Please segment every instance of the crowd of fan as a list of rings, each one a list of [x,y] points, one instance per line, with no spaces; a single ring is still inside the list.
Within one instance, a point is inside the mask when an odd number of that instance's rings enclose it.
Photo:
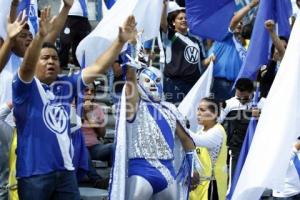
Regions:
[[[100,105],[96,93],[99,86],[96,80],[89,78],[88,74],[104,73],[103,69],[111,68],[107,75],[109,91],[112,103],[117,104],[120,97],[125,75],[121,66],[124,62],[124,56],[114,52],[98,59],[95,64],[100,70],[90,69],[80,72],[72,72],[68,77],[58,78],[57,74],[69,69],[70,64],[80,67],[75,55],[76,48],[81,40],[89,34],[92,30],[87,17],[87,9],[82,11],[80,1],[72,0],[63,0],[60,12],[56,18],[49,20],[50,8],[46,8],[41,11],[40,31],[35,36],[31,33],[25,17],[17,14],[18,0],[12,0],[7,29],[7,38],[1,38],[0,61],[0,179],[1,188],[0,197],[8,200],[8,192],[14,193],[17,183],[20,199],[29,199],[33,196],[38,199],[42,193],[52,196],[57,190],[56,199],[65,198],[77,199],[76,195],[66,194],[69,188],[65,188],[56,183],[47,191],[32,190],[31,186],[35,184],[52,184],[58,180],[74,180],[67,174],[51,174],[55,177],[49,177],[48,173],[57,172],[64,168],[71,171],[75,169],[78,181],[89,180],[93,187],[108,189],[109,177],[101,177],[93,167],[92,160],[107,161],[111,167],[114,145],[105,141],[107,117]],[[258,118],[283,56],[288,43],[288,39],[277,35],[274,21],[266,20],[265,27],[269,33],[273,42],[269,61],[262,66],[254,83],[251,79],[241,78],[235,83],[235,92],[232,89],[236,80],[244,59],[242,52],[246,52],[250,42],[251,34],[255,18],[246,24],[243,19],[250,11],[258,6],[260,0],[253,0],[235,13],[228,27],[228,31],[223,41],[204,40],[190,34],[184,8],[179,6],[176,2],[164,0],[161,21],[161,41],[163,45],[160,54],[163,59],[162,65],[158,66],[164,75],[163,86],[166,101],[171,102],[178,105],[205,71],[210,62],[214,63],[211,93],[214,99],[221,107],[219,122],[226,126],[228,153],[231,159],[230,170],[233,175],[251,115]],[[30,134],[25,132],[39,127],[38,123],[42,120],[37,118],[36,111],[32,103],[40,104],[37,99],[43,99],[40,87],[59,96],[65,95],[66,86],[51,84],[58,79],[69,82],[81,95],[73,94],[68,99],[56,100],[72,106],[66,109],[69,113],[73,113],[75,117],[71,119],[72,143],[74,147],[73,157],[70,158],[72,163],[66,164],[65,158],[48,158],[55,163],[45,164],[48,160],[47,153],[39,155],[39,148],[53,150],[47,144],[52,142],[45,137],[41,138],[44,142],[39,146],[26,146],[40,131]],[[15,151],[18,157],[16,172],[18,183],[13,179],[9,182],[9,168],[11,174],[13,169],[9,164],[14,164],[9,156],[15,156]],[[145,46],[145,54],[149,56],[143,61],[151,64],[157,53],[152,50],[152,46],[159,42],[149,42],[151,46]],[[17,148],[11,143],[16,126],[18,130],[18,143]],[[260,101],[254,103],[255,89],[259,86]],[[45,92],[45,101],[52,101],[50,92]],[[76,191],[77,184],[71,184],[71,193]],[[296,188],[293,192],[293,196],[300,193],[300,188]],[[26,162],[31,162],[40,167],[27,166]],[[239,111],[247,114],[242,117],[236,117]],[[60,144],[56,144],[55,148],[65,148]],[[11,199],[16,199],[16,193],[10,195]],[[81,115],[75,115],[76,111],[81,110]],[[56,163],[64,161],[63,167]],[[297,5],[300,9],[300,1],[296,0]],[[55,43],[61,44],[57,50]],[[48,118],[41,114],[38,118]],[[64,135],[63,130],[56,135]],[[58,187],[62,188],[63,192],[59,193]],[[183,2],[178,1],[179,5],[184,6]],[[32,128],[26,130],[29,123]],[[43,183],[42,178],[48,178]],[[90,82],[88,87],[83,86]],[[38,78],[33,78],[35,73]],[[79,87],[78,82],[83,83]],[[37,65],[36,69],[31,66]],[[121,42],[129,40],[126,38]],[[82,105],[80,109],[77,105]]]

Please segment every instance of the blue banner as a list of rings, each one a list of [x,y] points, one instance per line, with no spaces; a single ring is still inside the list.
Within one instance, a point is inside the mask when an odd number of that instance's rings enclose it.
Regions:
[[[213,39],[218,41],[222,41],[228,31],[228,28],[233,15],[236,8],[236,5],[234,0],[186,0],[186,13],[189,27],[192,34],[199,36],[203,38],[208,38]]]

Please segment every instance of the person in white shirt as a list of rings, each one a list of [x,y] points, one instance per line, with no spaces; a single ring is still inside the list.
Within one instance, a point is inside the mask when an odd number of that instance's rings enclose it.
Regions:
[[[230,159],[230,167],[231,175],[234,175],[235,167],[237,163],[239,155],[246,133],[251,116],[258,117],[261,109],[263,107],[264,99],[262,99],[256,104],[254,101],[254,87],[253,83],[250,79],[246,78],[241,78],[236,82],[235,91],[235,96],[229,99],[225,103],[225,105],[221,111],[221,114],[218,120],[220,123],[224,123],[225,128],[228,136],[227,144],[228,144]]]
[[[274,200],[299,200],[300,198],[300,170],[300,159],[299,161],[300,153],[300,142],[298,139],[297,141],[294,145],[293,149],[291,153],[291,156],[283,185],[283,189],[282,191],[278,191],[274,190],[273,193]]]
[[[74,0],[74,3],[69,12],[65,25],[60,34],[60,47],[59,52],[60,60],[60,64],[62,68],[66,69],[68,68],[68,64],[71,60],[69,57],[69,52],[71,48],[72,50],[72,60],[74,65],[79,66],[80,66],[80,64],[77,59],[76,56],[76,49],[81,40],[87,36],[91,31],[91,26],[89,22],[88,17],[87,0]]]

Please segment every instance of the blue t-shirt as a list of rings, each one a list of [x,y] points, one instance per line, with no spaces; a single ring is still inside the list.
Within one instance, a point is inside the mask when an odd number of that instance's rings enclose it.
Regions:
[[[209,54],[213,53],[216,57],[216,61],[214,63],[214,69],[213,73],[214,77],[222,78],[226,78],[227,80],[234,81],[237,77],[239,72],[242,65],[242,61],[236,48],[235,44],[233,40],[233,34],[230,31],[221,43],[216,41],[212,47],[209,52]]]
[[[18,73],[14,77],[12,86],[13,88],[13,98],[14,114],[16,122],[18,136],[17,151],[17,162],[16,166],[17,170],[17,177],[28,177],[36,175],[46,174],[58,170],[74,170],[72,162],[74,151],[70,135],[70,106],[75,96],[84,90],[85,87],[80,72],[71,76],[59,76],[56,81],[49,85],[43,84],[36,77],[30,83],[26,83],[20,80]]]

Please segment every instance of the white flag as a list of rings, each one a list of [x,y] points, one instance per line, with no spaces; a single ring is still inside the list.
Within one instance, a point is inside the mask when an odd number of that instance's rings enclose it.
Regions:
[[[0,12],[0,36],[3,40],[6,37],[7,33],[6,29],[8,17],[11,5],[11,0],[0,0],[0,9],[1,7]]]
[[[212,61],[204,73],[193,87],[180,104],[178,108],[182,115],[186,117],[189,121],[190,123],[190,130],[196,133],[198,126],[196,110],[198,106],[201,99],[210,95],[210,90],[212,81],[213,71],[213,63]]]
[[[77,60],[81,60],[83,54],[85,51],[86,59],[86,64],[89,65],[95,62],[96,58],[104,52],[112,43],[117,37],[119,29],[118,27],[122,26],[126,19],[130,15],[134,15],[137,23],[137,31],[143,31],[143,36],[142,40],[145,41],[151,39],[155,37],[159,34],[159,29],[162,10],[162,0],[118,0],[111,9],[107,11],[106,15],[104,17],[97,26],[87,37],[80,42],[76,51]]]
[[[114,163],[112,168],[109,193],[109,199],[114,200],[123,200],[125,199],[126,189],[126,183],[127,163],[128,159],[127,158],[127,153],[126,130],[126,100],[125,87],[124,85],[122,92],[121,100],[120,104],[118,104],[119,107],[117,111],[117,118],[115,138],[115,146]]]
[[[292,148],[292,144],[300,134],[300,50],[300,17],[299,14],[294,25],[285,55],[270,91],[260,117],[249,152],[232,198],[234,200],[259,200],[265,188],[280,190],[284,180],[290,158],[290,152]]]

